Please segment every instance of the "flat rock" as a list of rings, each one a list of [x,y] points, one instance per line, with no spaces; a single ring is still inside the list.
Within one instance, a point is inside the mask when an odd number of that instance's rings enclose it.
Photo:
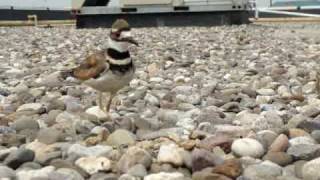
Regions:
[[[271,152],[273,151],[269,152],[263,157],[263,160],[268,160],[272,162],[281,166],[285,166],[291,163],[292,163],[293,160],[292,156],[284,152]]]

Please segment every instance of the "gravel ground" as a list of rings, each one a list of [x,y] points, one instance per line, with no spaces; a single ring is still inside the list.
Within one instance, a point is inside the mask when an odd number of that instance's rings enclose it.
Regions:
[[[297,179],[312,180],[320,179],[320,105],[319,92],[320,36],[319,25],[300,25],[258,25],[226,26],[206,28],[193,27],[183,28],[148,28],[134,29],[134,33],[140,43],[140,48],[132,47],[132,53],[137,69],[136,76],[129,86],[120,91],[118,97],[122,104],[112,107],[111,114],[114,122],[107,121],[105,115],[96,108],[96,91],[80,84],[72,78],[62,81],[59,77],[59,72],[76,66],[89,54],[106,46],[109,29],[78,30],[71,28],[36,28],[30,27],[8,28],[0,28],[0,178],[67,180],[79,180],[83,179],[98,180],[186,180],[190,179],[199,180],[217,179],[222,180],[293,180]]]

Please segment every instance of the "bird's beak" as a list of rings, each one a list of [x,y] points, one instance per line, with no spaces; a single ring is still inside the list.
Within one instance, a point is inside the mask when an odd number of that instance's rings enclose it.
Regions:
[[[139,46],[138,42],[137,41],[133,39],[131,32],[130,31],[128,32],[122,32],[121,34],[122,38],[120,38],[124,41],[126,41],[137,46]]]
[[[139,46],[139,43],[131,37],[127,37],[126,39],[128,42],[137,46]]]

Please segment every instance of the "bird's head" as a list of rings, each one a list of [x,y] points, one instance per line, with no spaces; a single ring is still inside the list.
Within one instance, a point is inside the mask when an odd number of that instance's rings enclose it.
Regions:
[[[111,28],[109,43],[110,46],[115,49],[121,52],[127,51],[130,44],[134,44],[134,45],[138,46],[138,42],[137,41],[133,39],[130,26],[126,20],[122,19],[117,19],[113,24]]]

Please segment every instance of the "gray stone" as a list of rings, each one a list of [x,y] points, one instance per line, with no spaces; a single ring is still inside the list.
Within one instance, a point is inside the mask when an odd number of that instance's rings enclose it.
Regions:
[[[73,169],[61,168],[56,171],[57,173],[63,175],[66,179],[70,180],[68,179],[73,180],[84,180],[84,178],[75,170]],[[50,178],[50,175],[49,176]]]
[[[4,166],[0,166],[0,179],[6,179],[4,178],[11,179],[15,179],[16,175],[15,171],[12,169],[8,167]]]
[[[90,156],[106,156],[112,151],[112,147],[109,146],[99,145],[88,147],[78,144],[73,144],[68,150],[68,155],[71,156],[85,157]]]
[[[61,140],[62,140],[63,136],[63,133],[60,131],[53,128],[43,128],[45,129],[41,129],[38,133],[37,138],[39,141],[40,142],[47,144],[52,144]]]
[[[18,149],[18,150],[11,152],[8,157],[4,160],[4,164],[5,164],[10,167],[14,169],[18,168],[20,165],[26,162],[33,161],[34,157],[35,157],[35,153],[31,150],[27,149]]]
[[[89,180],[118,180],[118,176],[114,174],[108,173],[109,174],[101,173],[96,173],[98,174],[93,174],[90,178]]]
[[[119,129],[117,130],[108,136],[107,143],[108,145],[115,146],[126,145],[130,145],[135,143],[135,135],[132,133],[126,130],[122,129]]]
[[[150,154],[146,151],[140,148],[136,147],[133,146],[128,149],[125,154],[124,153],[118,162],[117,165],[120,171],[121,172],[126,173],[132,167],[138,164],[142,164],[143,165],[147,168],[149,168],[152,162],[152,158]]]
[[[147,175],[147,171],[145,167],[141,164],[136,164],[138,165],[135,165],[129,169],[127,173],[133,176],[142,178]]]
[[[270,162],[271,161],[267,161],[260,164],[252,165],[248,167],[244,170],[243,176],[246,178],[250,179],[261,180],[276,179],[276,177],[281,176],[282,172],[282,171],[281,167],[275,164]]]
[[[320,143],[320,130],[314,130],[316,131],[312,131],[311,136],[311,137],[319,143]]]
[[[294,159],[299,160],[310,160],[320,156],[320,145],[302,144],[297,144],[299,145],[294,145],[288,148],[287,153],[293,157]]]
[[[318,180],[320,177],[320,158],[317,158],[304,164],[303,168],[302,169],[302,178],[305,180]]]
[[[11,126],[12,127],[17,131],[19,131],[27,129],[37,130],[39,129],[39,125],[38,122],[30,117],[23,117],[19,119],[14,122]]]

